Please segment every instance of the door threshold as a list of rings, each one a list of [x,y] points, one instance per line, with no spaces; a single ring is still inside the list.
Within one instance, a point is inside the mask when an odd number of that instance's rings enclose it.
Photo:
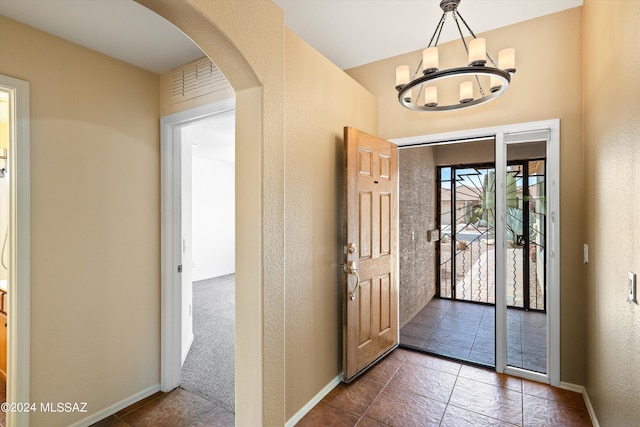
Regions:
[[[495,366],[469,360],[454,357],[436,353],[422,348],[410,345],[400,343],[398,348],[404,349],[427,355],[436,357],[441,359],[463,364],[488,370],[495,371]]]

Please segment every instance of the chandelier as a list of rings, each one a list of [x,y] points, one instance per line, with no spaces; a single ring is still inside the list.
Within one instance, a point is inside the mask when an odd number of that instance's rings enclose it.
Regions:
[[[422,59],[411,78],[409,65],[398,66],[396,70],[396,88],[400,104],[408,109],[420,111],[443,111],[461,109],[485,103],[496,98],[505,92],[515,71],[515,50],[511,48],[501,50],[498,55],[498,65],[486,51],[486,42],[484,38],[478,38],[457,10],[461,0],[442,0],[440,4],[443,14],[435,30],[427,48],[423,51]],[[449,14],[453,17],[468,58],[468,65],[464,66],[440,70],[437,45],[446,19]],[[456,90],[459,86],[459,96],[455,98],[455,93],[447,95],[443,104],[438,102],[438,89],[449,89],[449,93]],[[460,23],[461,21],[472,38],[467,44]],[[486,65],[488,60],[492,66]]]

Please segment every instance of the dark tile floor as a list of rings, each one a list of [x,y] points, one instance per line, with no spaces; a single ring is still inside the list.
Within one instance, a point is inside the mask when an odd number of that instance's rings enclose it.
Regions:
[[[403,427],[418,426],[462,427],[469,426],[520,426],[524,427],[551,426],[592,426],[582,395],[542,384],[500,374],[482,368],[466,365],[405,349],[397,349],[386,358],[350,385],[340,384],[331,392],[298,423],[298,427],[337,426],[351,426],[366,427],[390,425]]]
[[[495,306],[433,298],[401,331],[400,343],[405,346],[457,359],[488,366],[495,366]],[[546,373],[546,317],[544,313],[511,309],[507,310],[507,361],[508,365],[542,373]]]
[[[405,349],[398,349],[350,385],[340,384],[330,393],[298,423],[298,427],[337,426],[355,426],[364,427],[389,425],[402,427],[419,426],[461,427],[468,426],[536,427],[544,425],[563,426],[592,426],[587,410],[580,394],[466,365]],[[157,393],[98,423],[92,427],[152,426],[157,427],[225,427],[234,425],[234,416],[207,400],[181,389],[177,389],[169,393]]]
[[[163,427],[234,427],[235,419],[234,414],[199,396],[179,388],[167,393],[159,392],[91,426],[94,427],[140,427],[144,426]]]

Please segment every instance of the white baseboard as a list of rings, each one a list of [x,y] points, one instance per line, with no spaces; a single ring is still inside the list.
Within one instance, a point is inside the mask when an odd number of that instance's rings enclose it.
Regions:
[[[594,427],[600,427],[599,423],[587,392],[586,388],[583,386],[573,384],[564,382],[560,382],[560,388],[576,392],[581,393],[583,397],[591,420]]]
[[[92,415],[73,424],[69,427],[87,427],[98,422],[139,401],[160,391],[160,385],[157,384],[139,392],[120,401],[104,409],[97,412]]]
[[[285,423],[285,427],[293,427],[314,407],[327,395],[342,381],[342,373],[335,378],[328,384],[317,394],[302,408],[290,419]]]
[[[580,393],[584,395],[585,389],[583,386],[565,382],[561,382],[559,388],[566,390],[567,390]]]

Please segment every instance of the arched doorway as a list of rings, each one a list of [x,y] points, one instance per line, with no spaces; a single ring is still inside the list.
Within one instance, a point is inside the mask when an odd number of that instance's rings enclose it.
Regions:
[[[284,425],[284,223],[284,177],[283,173],[284,151],[284,19],[281,10],[271,2],[253,2],[254,13],[247,14],[245,5],[235,2],[188,2],[138,0],[145,6],[167,19],[192,38],[229,79],[236,93],[236,176],[241,176],[236,185],[236,251],[237,255],[236,301],[236,424],[241,425]]]

